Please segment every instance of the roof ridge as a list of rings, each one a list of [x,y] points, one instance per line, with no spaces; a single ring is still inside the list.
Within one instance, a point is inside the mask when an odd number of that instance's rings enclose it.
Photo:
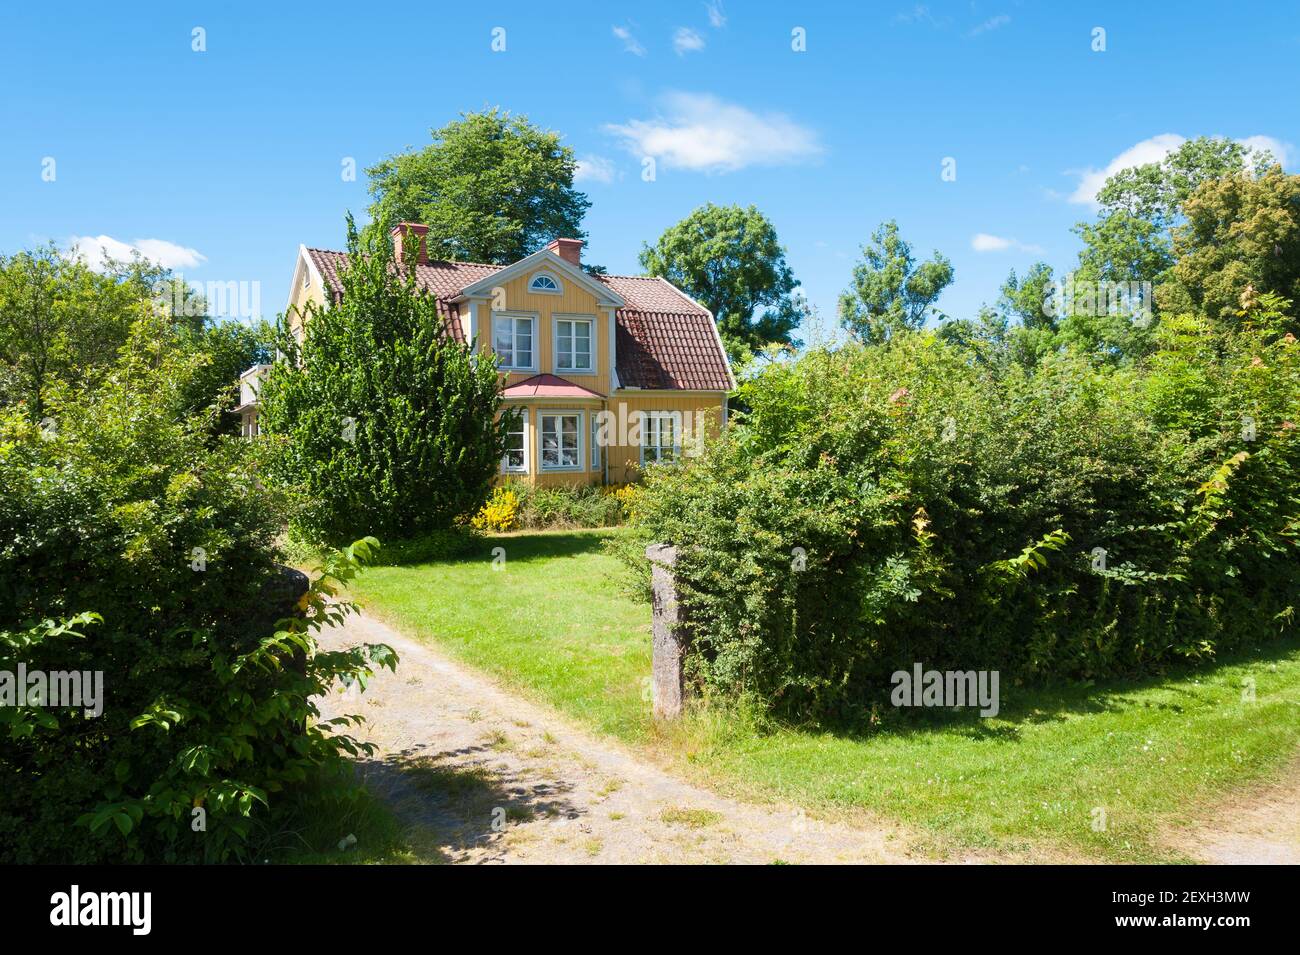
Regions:
[[[442,265],[469,266],[498,269],[502,269],[506,266],[487,263],[469,262],[464,262],[456,260],[431,259],[422,264],[426,266]],[[350,253],[343,251],[304,246],[308,251],[327,253],[333,255],[346,256]]]

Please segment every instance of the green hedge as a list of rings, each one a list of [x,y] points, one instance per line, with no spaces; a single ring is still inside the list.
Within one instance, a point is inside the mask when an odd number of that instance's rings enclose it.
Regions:
[[[1300,524],[1300,440],[1300,347],[1281,331],[1284,318],[1275,299],[1246,328],[1223,339],[1191,318],[1166,319],[1158,332],[1162,347],[1144,368],[1118,372],[1069,354],[1052,355],[1031,372],[1011,363],[990,363],[927,332],[902,336],[885,346],[815,350],[796,361],[771,366],[742,388],[741,403],[750,409],[699,460],[652,473],[639,507],[639,538],[672,541],[681,549],[679,571],[697,648],[698,679],[719,691],[756,696],[777,711],[796,716],[850,715],[887,695],[889,674],[918,662],[937,669],[999,669],[1005,686],[1016,680],[1082,679],[1152,671],[1179,660],[1204,660],[1291,628],[1300,581],[1295,538]]]
[[[341,678],[363,677],[377,664],[392,665],[391,652],[381,647],[318,655],[310,630],[340,613],[325,606],[331,577],[319,579],[305,604],[308,620],[278,632],[263,589],[280,574],[272,541],[280,529],[279,506],[258,478],[244,441],[211,437],[207,418],[183,413],[201,357],[171,348],[157,323],[141,322],[120,362],[93,391],[63,391],[50,398],[51,429],[39,430],[16,408],[0,410],[0,669],[101,671],[104,693],[102,715],[46,707],[8,711],[0,722],[0,862],[216,861],[252,858],[260,840],[294,809],[301,791],[344,769],[337,753],[356,748],[333,727],[316,725],[313,699]],[[340,557],[332,565],[335,579],[350,574],[353,561]]]

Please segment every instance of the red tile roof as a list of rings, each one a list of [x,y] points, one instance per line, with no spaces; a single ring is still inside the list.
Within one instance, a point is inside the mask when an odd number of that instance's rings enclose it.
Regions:
[[[557,376],[549,374],[538,374],[506,388],[503,393],[505,398],[558,398],[603,399],[605,396]]]
[[[663,278],[631,276],[592,275],[623,298],[627,305],[616,312],[616,367],[620,384],[626,388],[728,391],[734,387],[730,369],[708,312]],[[455,299],[462,289],[500,270],[502,266],[432,260],[416,267],[419,285],[436,294],[448,333],[458,342],[465,341]],[[334,295],[342,293],[338,273],[347,261],[346,253],[316,249],[306,251]]]

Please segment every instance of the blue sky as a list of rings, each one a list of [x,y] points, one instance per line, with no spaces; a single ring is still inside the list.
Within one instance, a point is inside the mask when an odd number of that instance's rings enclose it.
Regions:
[[[690,3],[371,4],[24,4],[7,8],[0,49],[0,252],[51,239],[92,249],[133,244],[199,282],[259,282],[262,311],[272,316],[284,306],[298,244],[340,248],[347,209],[363,219],[368,200],[364,167],[388,154],[428,142],[428,131],[465,111],[498,105],[561,133],[583,161],[583,188],[591,199],[586,257],[617,273],[636,273],[639,247],[703,202],[755,204],[773,220],[803,289],[829,323],[860,246],[881,221],[895,217],[920,256],[938,248],[954,261],[957,281],[939,303],[945,313],[964,317],[994,298],[1007,272],[1041,259],[1068,270],[1078,250],[1070,226],[1093,215],[1087,197],[1109,168],[1157,156],[1184,136],[1268,137],[1294,171],[1300,139],[1300,12],[1281,3],[1088,4],[1036,2]],[[641,178],[645,155],[656,158],[654,181]],[[1096,27],[1105,29],[1105,51],[1092,50]],[[941,177],[946,158],[955,159],[955,182]],[[794,29],[804,30],[806,50],[791,48]],[[340,174],[349,157],[358,168],[355,182]],[[505,50],[492,50],[497,27],[504,28]],[[194,51],[194,29],[202,28],[206,51]]]

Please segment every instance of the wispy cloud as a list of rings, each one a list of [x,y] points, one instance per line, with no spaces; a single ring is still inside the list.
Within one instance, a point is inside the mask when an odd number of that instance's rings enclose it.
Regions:
[[[616,175],[615,165],[610,159],[595,155],[584,155],[577,160],[574,178],[574,182],[597,182],[607,184],[613,182]]]
[[[822,149],[813,131],[778,113],[758,113],[708,94],[673,92],[662,99],[664,115],[650,119],[634,119],[622,124],[607,124],[605,130],[621,138],[623,146],[636,156],[652,156],[667,167],[706,172],[731,172],[750,166],[786,165],[807,160],[821,153]]]
[[[705,5],[709,21],[711,26],[716,29],[720,29],[725,26],[727,21],[721,0],[712,0]]]
[[[923,4],[917,4],[909,10],[901,12],[895,15],[894,22],[904,24],[926,24],[933,27],[940,28],[949,26],[952,22],[949,16],[935,17],[927,6]]]
[[[969,35],[973,37],[988,32],[995,30],[1011,22],[1011,17],[1006,14],[999,14],[982,22],[970,30]]]
[[[684,55],[689,52],[697,52],[703,50],[705,46],[705,39],[696,31],[686,27],[679,27],[675,32],[673,38],[673,49],[680,56]]]
[[[1119,153],[1103,168],[1089,167],[1066,171],[1079,177],[1079,182],[1075,190],[1068,196],[1068,201],[1075,204],[1096,205],[1098,194],[1108,178],[1125,169],[1158,162],[1186,142],[1186,137],[1173,133],[1165,133],[1141,141]],[[1295,153],[1294,147],[1290,144],[1265,135],[1254,135],[1236,141],[1251,150],[1270,152],[1275,160],[1289,167]]]
[[[971,240],[971,248],[978,253],[986,253],[999,252],[1011,250],[1036,254],[1043,254],[1044,250],[1040,245],[1023,243],[1013,238],[1003,237],[987,233],[976,233]]]
[[[645,56],[646,52],[645,48],[639,42],[628,27],[616,25],[612,27],[612,34],[622,42],[624,51],[639,56]]]
[[[168,269],[193,268],[206,261],[206,257],[194,249],[156,238],[137,239],[132,242],[126,242],[107,235],[93,236],[73,236],[69,244],[73,254],[84,258],[88,266],[97,270],[105,269],[108,259],[127,263],[137,256]]]

